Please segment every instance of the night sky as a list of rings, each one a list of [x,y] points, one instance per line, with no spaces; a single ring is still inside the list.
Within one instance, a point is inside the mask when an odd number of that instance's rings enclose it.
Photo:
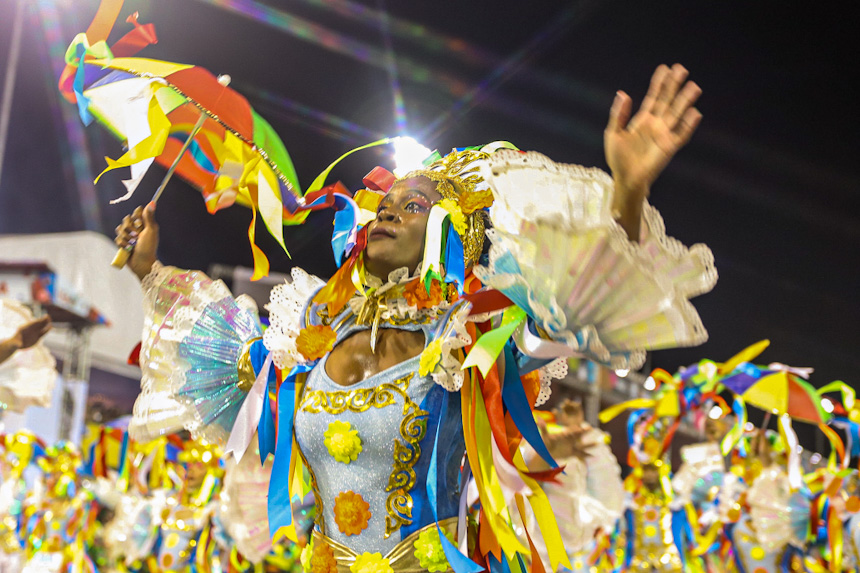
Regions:
[[[403,98],[407,133],[440,151],[506,138],[524,149],[541,151],[557,161],[604,167],[601,136],[615,90],[624,89],[640,102],[656,65],[682,62],[704,91],[698,107],[704,115],[701,128],[653,187],[651,200],[664,215],[669,233],[685,243],[705,242],[712,248],[721,278],[713,292],[694,300],[712,337],[701,348],[655,352],[651,364],[671,370],[704,357],[721,360],[763,337],[773,342],[761,359],[816,368],[811,380],[817,387],[838,378],[857,386],[860,310],[860,173],[856,84],[858,79],[856,25],[848,3],[752,2],[587,1],[571,2],[463,2],[307,0],[155,0],[127,2],[122,15],[139,9],[141,22],[154,22],[160,41],[141,55],[197,65],[233,76],[233,85],[282,136],[305,186],[339,154],[384,135],[398,135],[390,70],[395,67]],[[7,151],[0,182],[0,233],[43,233],[90,229],[110,234],[123,215],[148,199],[164,172],[154,167],[132,201],[111,207],[107,201],[122,194],[121,173],[109,174],[95,187],[75,183],[72,154],[63,114],[76,121],[74,107],[60,100],[56,88],[57,60],[76,33],[85,29],[98,3],[92,0],[28,0]],[[250,265],[246,234],[251,212],[236,206],[210,217],[198,193],[178,180],[173,182],[158,207],[164,262],[203,270],[213,263]],[[260,232],[258,240],[279,272],[296,265],[326,277],[335,270],[329,246],[330,215],[320,214],[285,234],[292,261]],[[89,164],[81,167],[90,180],[104,167],[104,156],[119,157],[122,147],[96,124],[83,131]],[[332,175],[354,190],[373,165],[393,166],[386,151],[367,151],[344,162]],[[15,1],[0,0],[0,77],[6,74]],[[61,33],[52,55],[46,28]],[[112,40],[129,29],[119,22]]]

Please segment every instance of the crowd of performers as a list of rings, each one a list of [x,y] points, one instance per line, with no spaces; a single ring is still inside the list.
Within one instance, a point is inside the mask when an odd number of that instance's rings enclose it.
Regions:
[[[400,177],[376,166],[356,187],[325,183],[333,164],[302,193],[284,144],[239,94],[201,68],[138,58],[136,52],[155,41],[154,29],[129,18],[134,29],[109,47],[107,41],[123,2],[104,0],[91,26],[70,45],[59,87],[87,123],[97,119],[125,141],[129,150],[107,168],[131,167],[127,199],[155,159],[199,188],[211,212],[238,202],[254,210],[249,233],[257,278],[267,273],[268,261],[254,241],[257,212],[279,245],[284,245],[283,225],[309,223],[312,210],[334,209],[331,248],[338,270],[325,281],[294,266],[290,280],[272,290],[266,326],[255,303],[201,272],[164,265],[158,260],[159,232],[154,203],[137,209],[118,226],[116,241],[142,285],[145,317],[140,356],[141,389],[128,430],[127,454],[109,493],[85,488],[75,475],[42,474],[47,489],[65,492],[32,502],[8,479],[21,509],[7,520],[26,567],[55,544],[37,537],[62,504],[71,514],[59,535],[72,535],[59,558],[75,567],[88,563],[84,548],[98,548],[90,504],[113,505],[114,519],[103,524],[104,549],[115,554],[112,566],[173,571],[264,563],[268,551],[240,547],[259,534],[285,546],[278,559],[301,553],[300,565],[314,573],[533,572],[586,569],[644,571],[725,571],[832,570],[853,566],[853,472],[838,437],[801,379],[786,370],[756,367],[752,350],[720,365],[707,361],[676,374],[652,373],[658,393],[606,413],[605,418],[631,408],[629,474],[625,481],[600,432],[587,427],[569,403],[547,420],[537,412],[574,355],[617,369],[641,369],[647,351],[702,344],[708,335],[690,299],[714,288],[717,278],[713,255],[705,245],[685,246],[667,235],[662,217],[648,202],[651,186],[699,125],[699,88],[680,64],[658,67],[639,110],[623,91],[612,102],[603,143],[610,172],[561,163],[502,141],[433,154]],[[674,477],[664,456],[682,419],[717,406],[735,416],[724,438],[684,449],[684,464]],[[791,418],[818,423],[836,452],[827,467],[803,477]],[[777,412],[781,439],[748,436],[745,404]],[[200,441],[179,443],[165,437],[182,432],[223,448],[223,459]],[[296,512],[310,504],[314,509],[312,528]],[[735,393],[731,408],[720,404],[721,387]],[[853,395],[843,386],[843,409],[853,412]],[[225,484],[214,504],[221,471]]]
[[[720,375],[718,365],[705,361],[671,376],[661,370],[652,374],[661,385],[651,396],[615,406],[601,413],[604,421],[630,408],[627,478],[609,446],[609,435],[585,423],[580,404],[566,400],[551,410],[535,410],[536,421],[551,455],[567,469],[544,487],[562,535],[572,571],[811,572],[860,571],[860,479],[835,431],[824,425],[833,448],[832,458],[813,465],[799,463],[796,439],[785,415],[779,420],[780,432],[749,427],[743,406],[734,413],[720,397],[721,380],[753,367],[743,362]],[[81,450],[66,441],[49,447],[28,430],[1,436],[0,571],[6,573],[124,571],[171,572],[320,571],[313,559],[312,529],[315,516],[313,497],[292,503],[299,534],[295,543],[283,536],[272,543],[266,514],[272,459],[262,464],[255,444],[238,463],[210,442],[192,439],[185,431],[144,443],[134,442],[122,427],[90,424]],[[839,413],[829,421],[855,441],[858,436],[851,390],[838,385],[823,389]],[[667,454],[679,423],[698,424],[703,441],[680,448],[681,465],[673,471]],[[443,571],[448,568],[441,546],[415,541],[414,556],[426,571]],[[549,568],[546,547],[526,534],[529,522],[514,529]],[[526,443],[520,451],[530,465],[539,455]],[[479,516],[479,502],[474,502],[470,512]]]
[[[6,573],[125,571],[156,572],[301,571],[300,552],[305,543],[271,542],[265,517],[265,499],[271,465],[251,464],[254,456],[249,453],[246,463],[238,464],[225,461],[218,447],[175,434],[142,444],[129,439],[127,431],[114,427],[90,425],[83,452],[67,441],[48,447],[28,430],[2,436],[2,484],[0,490],[0,571]],[[297,501],[297,516],[305,533],[309,530],[312,507]]]

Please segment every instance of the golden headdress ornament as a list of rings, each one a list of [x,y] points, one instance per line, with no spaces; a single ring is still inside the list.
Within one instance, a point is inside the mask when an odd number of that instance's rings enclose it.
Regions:
[[[397,181],[402,181],[414,177],[423,176],[437,183],[437,190],[443,197],[441,204],[452,213],[452,219],[459,219],[458,215],[464,219],[463,228],[457,230],[463,241],[465,263],[468,268],[478,262],[483,249],[485,232],[485,216],[481,211],[492,206],[494,197],[491,190],[481,174],[481,166],[492,153],[502,148],[517,149],[513,144],[499,141],[482,146],[453,150],[442,158],[437,151],[426,161],[430,161],[425,168],[413,171]]]

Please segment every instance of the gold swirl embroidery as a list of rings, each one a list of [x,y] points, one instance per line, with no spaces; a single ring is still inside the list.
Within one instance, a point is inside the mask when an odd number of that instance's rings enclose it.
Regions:
[[[411,403],[406,393],[411,379],[415,373],[411,373],[389,384],[383,384],[373,388],[359,389],[348,391],[337,391],[307,390],[302,397],[299,409],[309,413],[319,413],[323,411],[329,414],[335,415],[340,414],[348,410],[357,413],[364,412],[372,407],[380,409],[395,404],[397,395],[402,396],[405,402]]]
[[[414,487],[416,480],[416,475],[413,467],[420,457],[421,451],[419,443],[426,433],[427,417],[429,413],[423,410],[416,404],[407,398],[404,403],[403,412],[404,417],[400,425],[400,433],[402,441],[395,441],[393,457],[393,468],[386,491],[390,492],[386,502],[386,507],[388,514],[386,518],[386,531],[384,537],[387,538],[400,527],[412,524],[412,497],[409,491]]]

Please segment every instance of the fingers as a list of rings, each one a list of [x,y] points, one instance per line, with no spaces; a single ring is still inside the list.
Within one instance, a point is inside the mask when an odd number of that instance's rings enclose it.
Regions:
[[[626,129],[628,123],[632,112],[632,100],[629,95],[622,91],[618,91],[611,107],[609,121],[606,128],[606,132],[616,132]]]
[[[676,95],[664,114],[668,124],[671,129],[676,129],[687,111],[691,109],[703,91],[695,82],[688,81]]]
[[[137,239],[139,232],[136,227],[131,216],[126,215],[123,219],[119,226],[115,228],[116,237],[115,242],[118,246],[124,248],[128,246],[133,246]]]
[[[145,209],[139,205],[130,215],[125,216],[119,226],[115,228],[116,237],[114,242],[121,247],[134,246],[141,232],[147,228],[158,228],[154,218],[154,205],[150,203]]]
[[[664,71],[661,77],[661,83],[651,113],[658,116],[665,116],[675,100],[681,86],[690,73],[681,64],[675,64],[668,71]]]
[[[686,110],[675,130],[679,140],[679,145],[683,146],[687,143],[697,128],[702,118],[702,114],[695,108],[691,108]]]
[[[662,90],[663,83],[665,82],[665,77],[671,72],[667,65],[661,64],[655,71],[652,77],[649,89],[643,101],[640,111],[648,113],[652,113]]]
[[[145,226],[153,229],[157,229],[157,223],[155,219],[155,203],[150,202],[142,212],[142,216],[143,222]]]

